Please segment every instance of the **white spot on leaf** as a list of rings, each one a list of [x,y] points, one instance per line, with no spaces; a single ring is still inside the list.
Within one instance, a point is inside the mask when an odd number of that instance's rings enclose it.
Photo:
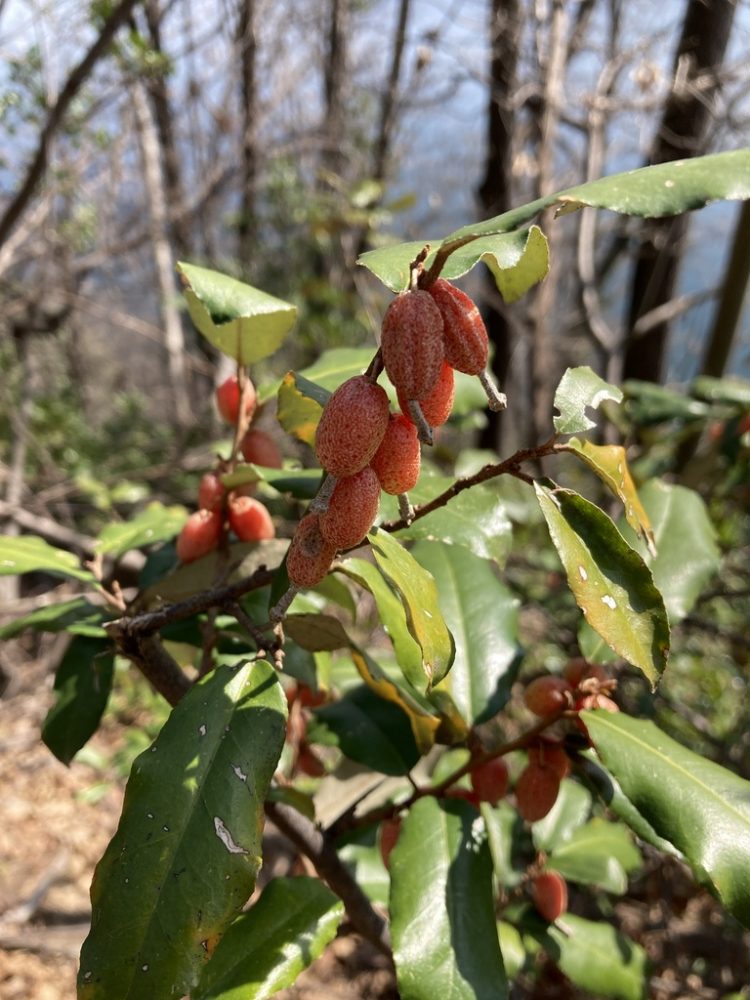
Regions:
[[[579,573],[583,581],[586,581],[588,577],[587,573],[585,569],[582,565],[579,565],[578,570],[579,568]]]
[[[239,766],[232,765],[232,769],[235,775],[243,782],[247,782],[247,775],[243,772]]]
[[[228,851],[233,854],[245,854],[250,853],[235,842],[232,836],[224,824],[220,817],[216,816],[214,819],[215,832]]]
[[[207,732],[206,724],[202,724],[199,728],[199,733],[201,737],[205,737]]]
[[[674,187],[674,183],[676,183],[672,180],[670,179],[665,181],[665,187],[670,188]]]
[[[148,964],[146,964],[142,966],[142,971],[147,972],[149,968]]]
[[[604,595],[601,599],[602,603],[603,603],[611,609],[614,610],[617,606],[615,600],[609,595]]]

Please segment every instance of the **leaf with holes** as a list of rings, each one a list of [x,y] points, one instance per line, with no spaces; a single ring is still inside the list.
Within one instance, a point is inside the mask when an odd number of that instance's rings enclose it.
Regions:
[[[580,433],[597,425],[586,415],[586,408],[597,409],[606,399],[618,403],[623,399],[621,390],[603,380],[587,366],[573,369],[568,369],[563,376],[555,393],[554,404],[561,414],[553,419],[556,431],[561,434]]]

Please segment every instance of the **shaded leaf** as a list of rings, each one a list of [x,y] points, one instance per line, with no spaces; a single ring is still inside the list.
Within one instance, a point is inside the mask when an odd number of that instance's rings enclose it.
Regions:
[[[492,889],[492,861],[476,810],[465,802],[424,797],[413,805],[403,821],[398,841],[390,856],[391,888],[390,901],[391,927],[399,993],[406,1000],[506,1000],[508,987],[497,934]]]
[[[199,331],[217,348],[243,365],[251,364],[274,353],[280,346],[296,321],[296,307],[226,275],[194,265],[182,262],[176,265],[185,285],[185,296],[191,318]]]
[[[92,927],[82,951],[78,981],[79,997],[89,1000],[179,995],[191,991],[222,935],[252,893],[260,863],[263,800],[279,758],[285,737],[286,702],[272,667],[260,659],[237,668],[219,667],[189,691],[169,717],[155,743],[136,759],[128,783],[119,828],[96,869],[92,890]]]
[[[13,638],[29,627],[38,632],[52,632],[67,631],[77,635],[85,635],[95,637],[106,637],[106,632],[100,623],[108,618],[101,606],[95,605],[82,596],[71,600],[43,607],[0,627],[0,641]]]
[[[350,647],[350,640],[341,623],[335,618],[326,614],[310,614],[293,614],[287,615],[284,624],[285,629],[293,640],[302,648],[311,652],[331,651]]]
[[[701,398],[717,403],[724,403],[750,409],[750,380],[733,377],[714,378],[707,376],[701,376],[693,381],[692,388],[693,394]]]
[[[222,483],[228,491],[244,484],[262,481],[267,483],[279,492],[289,493],[296,498],[303,499],[310,499],[316,495],[321,483],[321,471],[317,469],[288,469],[268,468],[251,464],[241,464],[234,473],[223,475],[221,479]]]
[[[315,805],[311,796],[291,786],[284,786],[279,785],[269,788],[265,801],[279,802],[292,807],[312,821],[316,819]]]
[[[655,831],[682,852],[701,880],[714,886],[724,906],[745,926],[750,926],[750,782],[689,750],[659,730],[653,723],[618,714],[595,711],[581,713],[592,741],[605,766],[617,780],[624,793]]]
[[[553,541],[566,571],[569,585],[579,606],[590,624],[620,656],[641,669],[655,687],[664,669],[669,650],[670,632],[664,603],[643,560],[624,540],[610,520],[600,509],[572,491],[549,487],[536,482],[535,489]]]
[[[518,601],[497,578],[489,562],[479,558],[464,548],[448,546],[440,542],[420,542],[413,549],[413,557],[430,572],[437,585],[442,613],[455,641],[455,659],[450,673],[443,683],[464,719],[471,724],[486,721],[502,709],[507,702],[520,665],[520,652],[517,641]]]
[[[55,702],[48,712],[42,727],[42,739],[57,759],[67,765],[97,729],[108,700],[113,678],[114,654],[111,641],[78,635],[69,645],[57,669],[54,685]]]
[[[96,551],[118,558],[130,550],[168,540],[180,531],[188,517],[188,511],[181,504],[169,507],[154,501],[143,511],[126,523],[107,525],[100,534],[95,544]]]
[[[484,821],[493,862],[494,873],[500,885],[508,889],[514,889],[524,881],[525,874],[513,860],[519,856],[521,846],[528,846],[528,837],[523,820],[516,809],[512,808],[507,802],[501,801],[495,808],[486,803],[481,803],[481,811]]]
[[[626,409],[629,416],[636,423],[647,426],[673,420],[703,420],[711,414],[711,408],[705,404],[685,395],[650,382],[635,380],[627,380],[622,385],[626,398]]]
[[[379,846],[379,824],[371,824],[360,828],[340,838],[335,845],[340,858],[370,900],[387,907],[390,889],[390,877],[383,864]]]
[[[266,886],[257,902],[230,926],[204,970],[198,985],[191,995],[196,1000],[264,1000],[278,991],[292,985],[299,974],[321,955],[326,946],[334,937],[343,914],[343,903],[318,879],[303,876],[296,878],[275,878]]]
[[[94,582],[95,578],[91,571],[81,568],[80,561],[74,554],[61,549],[54,548],[38,536],[23,535],[19,536],[0,536],[0,576],[17,575],[32,572],[44,572],[57,577],[72,578],[87,582]]]
[[[623,399],[621,390],[603,380],[590,367],[584,366],[573,369],[568,369],[563,376],[555,393],[554,404],[561,414],[552,419],[556,430],[560,434],[580,433],[597,425],[586,414],[587,407],[597,409],[606,399],[618,403]]]

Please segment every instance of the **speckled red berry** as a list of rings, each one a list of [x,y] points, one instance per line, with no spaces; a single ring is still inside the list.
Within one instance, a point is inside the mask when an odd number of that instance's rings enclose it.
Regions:
[[[283,463],[282,455],[276,443],[268,433],[256,428],[250,428],[242,440],[241,449],[245,461],[257,465],[269,468],[281,468]]]
[[[373,468],[367,466],[354,475],[340,478],[331,496],[326,512],[320,516],[320,529],[325,539],[337,549],[347,549],[359,544],[372,526],[379,508],[380,494],[381,489],[379,479]]]
[[[518,810],[522,817],[529,822],[536,822],[548,814],[556,802],[560,787],[560,779],[553,768],[541,766],[537,763],[530,762],[520,774],[515,787],[516,802]]]
[[[527,707],[536,715],[542,717],[550,715],[567,707],[569,703],[568,695],[573,692],[571,686],[564,678],[554,675],[545,675],[530,682],[525,689],[524,698]]]
[[[309,513],[299,521],[288,551],[286,566],[290,582],[297,587],[313,587],[326,576],[336,552],[336,547],[327,542],[320,530],[319,516]]]
[[[469,375],[478,375],[486,369],[489,353],[489,345],[487,332],[477,306],[470,297],[444,279],[439,279],[429,288],[429,293],[437,305],[442,317],[444,330],[443,334],[445,359],[454,369]]]
[[[318,459],[322,467],[333,476],[342,477],[353,475],[368,464],[382,441],[389,421],[389,403],[387,394],[382,387],[365,376],[355,376],[338,387],[326,404],[316,431],[315,448]]]
[[[506,793],[509,781],[509,773],[507,764],[503,758],[496,758],[479,765],[470,772],[470,778],[472,786],[480,801],[485,801],[496,806]]]
[[[251,542],[269,539],[275,537],[275,528],[271,517],[266,507],[256,499],[248,496],[238,496],[231,499],[229,505],[229,519],[230,525],[240,541]]]
[[[223,419],[232,426],[236,426],[239,421],[239,411],[241,396],[241,390],[236,376],[229,376],[216,390],[216,397],[217,407]],[[246,412],[248,419],[253,415],[257,404],[256,392],[253,383],[248,379],[248,384],[246,392]]]
[[[570,765],[569,759],[563,746],[557,739],[545,736],[540,738],[528,747],[529,762],[541,767],[549,767],[555,772],[561,781],[568,773]]]
[[[567,884],[561,875],[555,871],[548,871],[540,874],[533,880],[531,892],[535,907],[543,918],[549,922],[553,922],[566,912],[568,904]]]
[[[440,375],[443,359],[443,322],[438,308],[429,293],[421,291],[401,293],[390,305],[384,316],[381,333],[381,347],[384,366],[393,385],[408,399],[418,400],[427,396],[434,388]]]
[[[428,395],[418,401],[426,422],[433,428],[441,426],[448,420],[452,409],[455,395],[455,383],[454,370],[447,362],[443,362],[439,376],[434,388]],[[404,415],[410,418],[410,413],[407,399],[401,391],[397,392],[399,405]]]
[[[383,491],[391,495],[403,494],[414,488],[419,478],[421,456],[419,443],[415,426],[407,417],[401,414],[392,414],[385,435],[370,464],[376,473]]]
[[[220,536],[222,524],[222,518],[220,510],[211,510],[201,509],[190,515],[179,535],[176,542],[176,553],[181,562],[188,563],[208,554],[216,548]]]
[[[217,472],[208,472],[201,479],[198,490],[198,504],[201,509],[209,510],[213,510],[220,507],[226,492],[226,491]]]

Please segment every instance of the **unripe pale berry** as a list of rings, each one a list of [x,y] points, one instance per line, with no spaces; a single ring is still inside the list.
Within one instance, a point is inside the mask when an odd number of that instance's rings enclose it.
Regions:
[[[286,566],[290,582],[297,587],[313,587],[326,576],[336,552],[336,547],[327,542],[320,531],[319,516],[307,513],[299,522],[288,551]]]
[[[213,472],[208,472],[201,479],[198,490],[198,502],[199,508],[207,510],[213,510],[221,506],[223,500],[226,493],[225,489],[221,482],[220,474]]]
[[[547,675],[535,679],[528,684],[524,693],[524,700],[528,708],[536,715],[542,717],[552,714],[568,706],[568,695],[572,690],[571,686],[564,678],[552,675]]]
[[[384,366],[391,381],[407,400],[424,398],[433,390],[439,377],[443,360],[443,322],[438,308],[429,293],[422,291],[402,292],[390,305],[384,316],[381,333],[381,347]]]
[[[470,773],[471,784],[480,801],[485,801],[493,805],[497,805],[506,793],[509,781],[509,773],[507,764],[503,758],[495,758],[474,768]]]
[[[577,657],[568,661],[563,669],[562,674],[563,678],[574,688],[578,688],[583,680],[594,678],[600,682],[606,680],[607,676],[604,669],[601,665],[594,663],[590,663],[581,657]]]
[[[242,440],[241,451],[246,462],[269,468],[281,468],[283,463],[281,452],[272,437],[265,431],[255,428],[250,428]]]
[[[455,369],[469,375],[478,375],[485,370],[488,361],[489,351],[488,335],[477,306],[470,297],[444,279],[439,278],[428,291],[437,305],[442,317],[445,360]]]
[[[339,479],[331,496],[326,512],[320,516],[320,530],[325,539],[337,549],[347,549],[359,544],[372,526],[379,508],[381,486],[374,468],[367,466],[354,475]]]
[[[425,397],[418,400],[423,415],[428,425],[434,428],[441,426],[448,420],[452,409],[455,395],[455,386],[454,369],[444,361],[437,381],[432,391]],[[407,399],[402,392],[397,391],[399,405],[404,415],[410,418],[410,413]]]
[[[561,781],[568,774],[570,765],[569,759],[563,746],[556,738],[546,737],[540,737],[538,741],[528,747],[529,761],[541,767],[549,767],[555,772]]]
[[[229,518],[230,526],[241,541],[250,542],[258,541],[275,537],[275,528],[267,508],[257,500],[248,496],[238,496],[231,499],[229,503]]]
[[[521,773],[516,783],[515,791],[517,808],[522,817],[529,822],[536,822],[548,814],[556,802],[560,787],[560,779],[553,768],[541,766],[537,763],[530,762]]]
[[[333,476],[342,477],[354,475],[368,464],[382,441],[389,421],[389,401],[385,390],[366,376],[355,376],[338,387],[326,404],[316,431],[315,448],[318,459],[322,467]]]
[[[222,524],[222,518],[220,510],[211,510],[201,509],[190,515],[182,529],[176,541],[176,553],[181,562],[188,563],[208,554],[216,548],[220,536]]]
[[[568,902],[567,884],[561,875],[555,871],[548,871],[540,874],[533,880],[531,892],[535,907],[543,918],[550,922],[554,922],[567,910]]]
[[[381,826],[379,843],[381,858],[386,869],[389,870],[390,864],[390,855],[399,837],[402,822],[400,818],[395,817],[384,820]]]
[[[239,421],[239,411],[241,396],[241,391],[237,377],[233,375],[226,379],[216,390],[216,397],[217,407],[222,418],[230,425],[236,426]],[[256,392],[253,383],[248,379],[249,384],[247,389],[246,410],[248,419],[253,415],[257,404]]]
[[[414,488],[419,478],[421,456],[419,443],[415,426],[407,417],[401,414],[392,414],[383,439],[370,464],[379,479],[381,489],[391,495],[403,494]]]

